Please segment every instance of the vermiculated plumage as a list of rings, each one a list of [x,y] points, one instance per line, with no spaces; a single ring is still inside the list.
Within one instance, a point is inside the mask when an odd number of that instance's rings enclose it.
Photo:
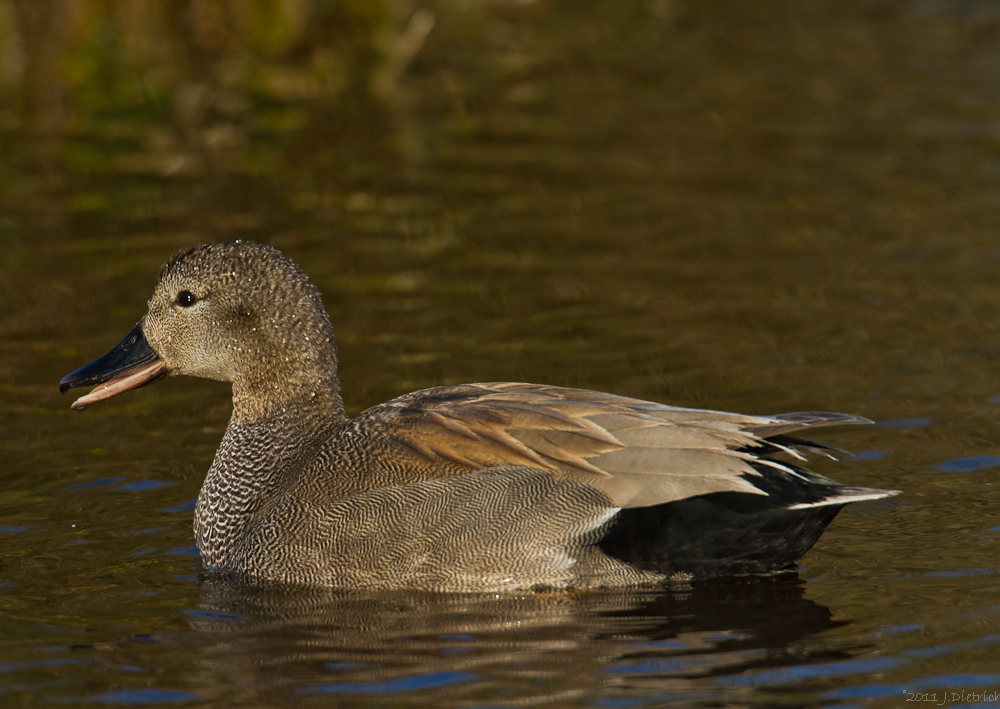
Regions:
[[[232,381],[234,413],[199,496],[195,514],[195,538],[206,566],[256,578],[326,586],[381,588],[405,587],[456,591],[611,586],[654,582],[669,578],[768,573],[792,567],[846,503],[890,496],[890,491],[844,486],[802,468],[798,448],[826,448],[792,434],[812,427],[868,422],[857,416],[819,412],[756,416],[675,407],[597,392],[521,383],[483,383],[433,388],[405,395],[347,419],[340,396],[333,333],[318,292],[298,267],[272,248],[250,243],[204,245],[177,254],[164,265],[146,316],[126,339],[104,357],[64,378],[61,389],[99,382],[96,389],[73,404],[77,409],[176,373]]]

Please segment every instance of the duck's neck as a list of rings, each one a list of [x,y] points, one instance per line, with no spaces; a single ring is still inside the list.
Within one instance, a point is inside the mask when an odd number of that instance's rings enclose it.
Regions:
[[[261,541],[247,538],[253,523],[274,506],[283,504],[284,492],[297,481],[310,464],[317,450],[345,420],[337,375],[337,357],[329,322],[321,308],[304,308],[289,331],[276,335],[262,327],[246,329],[235,343],[238,352],[254,353],[254,357],[236,357],[232,370],[234,412],[201,491],[195,512],[195,535],[205,563],[211,567],[253,569],[252,550],[261,548]]]
[[[288,405],[266,420],[241,421],[235,411],[198,497],[194,522],[195,537],[204,563],[209,567],[253,569],[253,558],[249,555],[256,546],[246,537],[254,522],[274,506],[282,504],[284,491],[294,484],[308,467],[316,451],[340,424],[343,417],[332,416],[326,402],[313,400]]]
[[[319,372],[300,373],[296,376],[280,376],[276,374],[259,378],[233,381],[233,420],[245,425],[263,421],[269,421],[285,416],[292,411],[299,411],[304,418],[316,418],[341,421],[346,417],[335,370],[327,374]]]
[[[244,424],[271,420],[295,410],[301,411],[303,415],[344,420],[344,411],[337,374],[337,354],[330,325],[323,311],[306,311],[306,316],[296,322],[294,329],[280,338],[273,334],[259,343],[247,337],[246,349],[258,356],[238,359],[232,379],[233,386],[234,420]]]

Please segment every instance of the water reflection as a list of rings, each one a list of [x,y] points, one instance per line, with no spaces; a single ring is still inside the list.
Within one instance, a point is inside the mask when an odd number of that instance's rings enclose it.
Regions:
[[[486,595],[351,592],[234,584],[228,577],[207,576],[202,583],[201,604],[189,617],[193,629],[216,639],[201,650],[199,660],[206,679],[242,688],[241,702],[264,703],[289,695],[408,695],[408,700],[438,706],[465,704],[480,696],[522,704],[606,696],[652,700],[727,693],[711,680],[754,669],[787,667],[803,661],[800,642],[837,626],[829,609],[804,597],[804,585],[793,574],[774,578],[724,581],[660,590],[558,594]],[[808,659],[847,657],[845,648],[824,652],[813,647]]]
[[[309,214],[311,219],[327,223],[348,190],[356,191],[383,169],[381,162],[405,156],[411,145],[406,95],[398,85],[435,24],[434,13],[391,2],[319,3],[303,0],[233,3],[189,1],[135,2],[0,0],[0,147],[6,156],[0,167],[0,209],[15,218],[15,229],[56,240],[76,232],[103,246],[122,218],[131,224],[133,242],[169,224],[177,230],[211,230],[216,239],[263,234],[284,209]],[[290,178],[277,185],[268,177],[285,172]],[[365,160],[357,160],[356,146],[364,146]]]
[[[210,701],[215,706],[254,704],[307,691],[408,699],[404,686],[427,667],[443,701],[477,703],[595,691],[614,706],[612,686],[655,704],[660,679],[692,702],[748,704],[776,684],[771,704],[901,703],[902,689],[991,685],[996,679],[997,415],[997,230],[1000,8],[994,0],[823,0],[813,3],[503,0],[424,3],[432,19],[405,1],[0,0],[0,454],[0,576],[5,703]],[[351,411],[424,386],[468,380],[525,380],[588,387],[680,404],[760,413],[825,407],[868,415],[886,425],[836,434],[830,442],[874,453],[823,470],[853,482],[907,490],[891,506],[848,509],[805,560],[809,603],[800,586],[617,596],[476,600],[326,598],[294,614],[264,591],[206,590],[197,612],[189,509],[229,417],[229,392],[210,383],[176,381],[85,419],[72,414],[52,384],[136,322],[163,258],[180,247],[233,238],[259,239],[285,250],[314,276],[336,325]],[[446,636],[468,614],[481,634]]]

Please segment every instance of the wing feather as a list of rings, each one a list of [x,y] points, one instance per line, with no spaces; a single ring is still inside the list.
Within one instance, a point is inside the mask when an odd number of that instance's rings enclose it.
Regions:
[[[593,391],[517,383],[489,383],[434,388],[401,397],[370,411],[375,420],[393,422],[382,430],[403,450],[420,458],[430,477],[507,465],[535,467],[584,482],[606,493],[617,507],[649,506],[713,492],[732,491],[767,494],[752,483],[761,474],[754,466],[769,465],[782,474],[799,477],[794,468],[758,455],[782,451],[801,459],[793,445],[811,446],[810,442],[794,439],[766,440],[816,426],[868,423],[867,419],[846,414],[811,412],[757,416],[671,406]]]

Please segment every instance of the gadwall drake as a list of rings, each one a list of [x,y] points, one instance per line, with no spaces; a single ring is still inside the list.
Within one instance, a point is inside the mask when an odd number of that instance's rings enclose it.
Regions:
[[[598,392],[523,383],[486,383],[439,387],[408,394],[347,419],[340,394],[333,332],[318,291],[294,263],[269,246],[240,242],[200,246],[174,255],[162,268],[145,316],[112,351],[61,380],[60,389],[99,385],[72,405],[76,410],[171,375],[185,374],[232,382],[233,415],[197,500],[193,529],[205,566],[251,579],[354,588],[403,587],[458,591],[617,586],[683,578],[768,573],[792,568],[846,503],[892,496],[893,491],[842,485],[801,467],[801,450],[826,447],[789,434],[816,426],[871,423],[855,415],[822,412],[757,416],[675,407]]]

